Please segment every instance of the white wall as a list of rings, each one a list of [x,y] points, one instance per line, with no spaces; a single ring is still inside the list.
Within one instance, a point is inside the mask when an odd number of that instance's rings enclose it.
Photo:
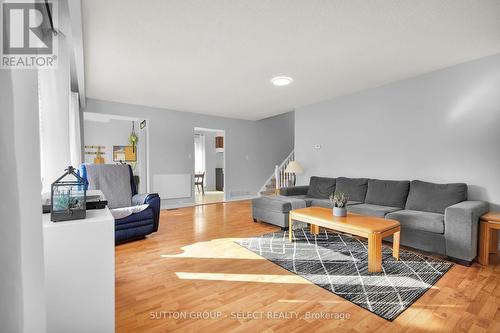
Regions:
[[[1,214],[0,237],[0,332],[46,332],[46,324],[43,245],[40,190],[41,191],[39,155],[38,106],[37,73],[33,70],[0,70],[0,108],[2,112],[2,120],[0,124],[0,146],[3,156],[0,165],[0,178],[2,182],[2,190],[0,194],[0,210]]]
[[[469,198],[487,200],[498,206],[500,202],[500,152],[500,55],[496,55],[366,91],[297,109],[295,113],[295,142],[296,158],[304,166],[305,172],[299,179],[300,183],[307,183],[310,175],[366,177],[389,179],[419,179],[436,182],[466,182],[469,186]],[[321,149],[312,148],[320,143]]]
[[[77,155],[80,150],[76,144],[71,148],[70,141],[70,106],[71,102],[70,91],[81,93],[80,100],[85,98],[83,74],[83,52],[81,48],[81,5],[80,0],[58,1],[58,19],[53,22],[61,33],[57,35],[58,42],[57,53],[57,66],[53,69],[40,69],[38,72],[41,116],[40,121],[40,139],[44,148],[42,157],[41,168],[43,187],[42,192],[49,192],[51,183],[61,175],[66,167],[72,164],[70,149],[74,149],[73,156]],[[81,142],[83,142],[83,133],[80,133]],[[80,131],[82,131],[82,125],[80,121]],[[80,160],[74,157],[73,161]]]
[[[46,127],[44,146],[48,151],[46,162],[55,167],[48,171],[46,179],[47,184],[58,176],[69,163],[68,125],[69,91],[69,68],[70,64],[65,35],[69,38],[71,31],[64,28],[69,19],[66,2],[59,2],[59,28],[63,33],[59,35],[58,67],[54,70],[26,70],[20,69],[0,70],[0,109],[2,114],[0,124],[0,148],[2,152],[2,160],[0,164],[0,178],[2,185],[0,198],[0,332],[46,333],[46,312],[44,258],[41,205],[40,193],[42,189],[40,159],[39,87],[43,87],[41,95],[44,100],[47,112],[42,120]],[[78,0],[70,0],[76,6],[80,5]]]
[[[4,70],[0,72],[0,108],[2,112],[2,120],[0,124],[0,148],[4,156],[0,165],[0,177],[3,189],[0,193],[0,209],[2,222],[0,226],[0,263],[2,268],[0,272],[0,327],[3,332],[21,332],[22,328],[23,312],[22,308],[23,304],[21,261],[21,233],[19,203],[19,191],[17,181],[17,174],[16,151],[13,143],[14,137],[14,106],[12,96],[12,89],[11,73]]]
[[[148,119],[150,162],[150,179],[159,174],[194,174],[194,150],[193,135],[195,127],[225,130],[226,182],[225,187],[227,200],[242,199],[255,195],[266,180],[273,173],[274,165],[281,163],[293,149],[294,125],[294,119],[293,112],[257,121],[250,121],[234,119],[134,105],[87,99],[86,112],[118,115]],[[190,198],[162,201],[163,207],[169,207],[193,204],[193,192]]]
[[[70,98],[70,73],[69,54],[67,40],[64,36],[59,35],[58,56],[58,67],[50,70],[44,69],[39,70],[39,85],[41,117],[41,136],[42,144],[44,148],[42,158],[42,172],[43,192],[50,192],[50,186],[53,181],[58,178],[71,163],[70,144],[69,118]]]

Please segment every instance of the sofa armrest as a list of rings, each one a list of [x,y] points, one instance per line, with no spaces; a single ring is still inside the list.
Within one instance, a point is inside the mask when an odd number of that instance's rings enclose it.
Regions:
[[[153,209],[154,225],[154,231],[155,233],[158,229],[159,221],[160,205],[161,201],[159,195],[156,193],[148,193],[144,194],[137,194],[132,197],[132,205],[136,205],[149,204],[149,206]]]
[[[450,257],[470,262],[476,257],[477,253],[478,229],[478,222],[480,217],[489,210],[489,203],[481,201],[464,201],[446,208],[445,213],[445,232],[444,232],[446,243],[446,255]]]
[[[307,194],[309,187],[308,185],[304,185],[306,186],[302,186],[286,187],[280,188],[280,195],[285,196],[305,195]]]

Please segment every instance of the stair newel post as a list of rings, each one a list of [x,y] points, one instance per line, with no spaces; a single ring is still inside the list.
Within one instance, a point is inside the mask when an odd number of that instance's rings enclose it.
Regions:
[[[287,187],[289,187],[291,183],[292,175],[293,174],[287,173]],[[287,167],[289,165],[292,160],[291,158],[287,163]]]
[[[289,173],[288,173],[284,171],[286,179],[285,182],[286,185],[284,186],[288,187],[289,185],[289,179],[290,181],[289,177],[290,177]],[[287,161],[286,166],[284,169],[285,171],[287,166],[288,168],[289,161]]]
[[[283,169],[286,163],[286,161],[282,163],[282,166],[281,164],[279,168],[280,180],[280,187],[283,187],[284,185],[284,175],[283,170],[285,169]]]
[[[279,167],[277,164],[275,167],[275,188],[275,194],[278,195],[279,193],[280,184],[279,177]]]
[[[286,164],[283,168],[282,171],[283,169],[284,178],[284,182],[283,186],[286,187],[288,187],[288,173],[285,172],[286,168],[288,165],[289,161],[287,160]]]
[[[285,177],[284,168],[282,168],[280,169],[281,177],[281,184],[280,184],[282,187],[285,186]]]

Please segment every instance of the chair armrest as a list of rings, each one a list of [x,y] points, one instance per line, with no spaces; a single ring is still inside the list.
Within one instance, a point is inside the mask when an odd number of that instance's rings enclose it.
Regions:
[[[450,257],[467,261],[471,261],[477,256],[478,226],[478,222],[480,217],[489,210],[489,203],[481,201],[464,201],[446,208],[444,221],[445,223],[446,255]]]
[[[285,196],[305,195],[307,194],[309,187],[308,185],[304,185],[306,186],[302,186],[286,187],[280,188],[280,195]]]
[[[149,201],[156,197],[158,197],[158,194],[156,193],[145,193],[141,194],[136,194],[132,196],[132,204],[133,206],[145,204],[149,204],[148,203],[147,201]]]
[[[161,200],[158,194],[156,193],[148,193],[144,194],[137,194],[132,197],[132,205],[136,205],[149,204],[149,206],[153,209],[154,225],[154,231],[156,232],[158,229],[160,208]]]

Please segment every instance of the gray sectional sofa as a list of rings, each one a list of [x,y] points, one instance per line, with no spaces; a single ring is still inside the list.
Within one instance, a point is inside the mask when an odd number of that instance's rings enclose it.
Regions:
[[[477,254],[478,222],[480,216],[488,211],[489,205],[485,201],[467,201],[467,185],[462,183],[446,184],[429,183],[417,180],[409,181],[400,181],[341,177],[337,178],[311,177],[309,186],[282,188],[279,196],[260,197],[253,200],[252,205],[254,221],[262,221],[286,228],[288,224],[288,212],[292,209],[313,206],[332,208],[328,195],[335,191],[346,192],[350,198],[346,208],[350,212],[398,220],[401,224],[401,244],[410,247],[445,256],[456,262],[467,265],[473,261]],[[385,240],[391,241],[391,237]]]

